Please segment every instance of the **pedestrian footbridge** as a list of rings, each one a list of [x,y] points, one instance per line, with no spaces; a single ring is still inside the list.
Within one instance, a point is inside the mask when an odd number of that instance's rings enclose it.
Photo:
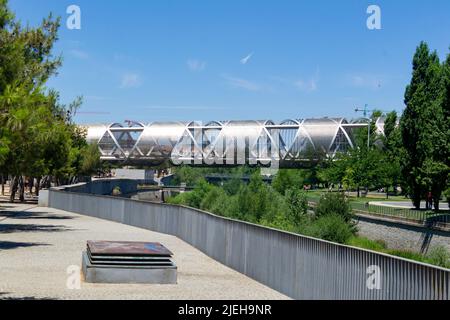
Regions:
[[[129,164],[156,165],[167,163],[171,165],[225,166],[246,164],[273,167],[291,167],[302,166],[324,157],[331,157],[340,152],[344,152],[354,147],[354,141],[355,129],[368,127],[369,123],[366,118],[351,122],[343,118],[319,118],[321,119],[286,120],[279,123],[270,120],[262,121],[255,120],[247,121],[212,121],[205,124],[196,121],[188,122],[154,122],[147,124],[131,121],[125,124],[115,123],[107,125],[95,125],[87,126],[87,138],[89,143],[97,143],[100,151],[102,160],[114,162],[121,161]],[[382,133],[384,123],[382,117],[376,121],[377,130]]]

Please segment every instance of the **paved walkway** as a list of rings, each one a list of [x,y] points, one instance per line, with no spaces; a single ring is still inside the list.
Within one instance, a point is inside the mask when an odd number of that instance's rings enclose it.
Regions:
[[[43,208],[28,204],[0,204],[0,232],[0,298],[40,299],[44,298],[59,299],[287,299],[287,297],[217,262],[183,241],[175,237],[121,224],[49,208]],[[68,289],[67,283],[76,284],[67,272],[69,266],[81,266],[81,254],[88,240],[156,241],[163,244],[174,253],[174,259],[178,267],[178,285],[108,284],[92,284],[81,281],[81,289]]]
[[[412,201],[371,201],[370,204],[375,205],[391,207],[398,208],[406,208],[413,209],[414,207],[411,202]],[[440,210],[449,210],[449,207],[447,202],[445,201],[441,201],[439,205]],[[425,201],[421,201],[421,209],[425,209],[425,205],[426,205]]]

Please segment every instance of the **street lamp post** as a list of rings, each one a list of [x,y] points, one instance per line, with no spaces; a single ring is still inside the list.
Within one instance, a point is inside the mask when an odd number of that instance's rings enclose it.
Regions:
[[[355,112],[363,112],[364,119],[367,119],[368,121],[368,129],[367,144],[367,148],[369,151],[370,145],[370,131],[371,123],[372,119],[369,117],[367,115],[370,110],[368,110],[368,104],[365,104],[364,109],[355,108]]]

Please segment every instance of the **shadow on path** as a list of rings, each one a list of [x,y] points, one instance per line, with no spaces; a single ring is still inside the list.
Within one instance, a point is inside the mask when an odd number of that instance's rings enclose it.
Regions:
[[[46,298],[28,297],[11,297],[5,296],[10,294],[12,293],[6,292],[0,292],[0,300],[4,300],[2,301],[9,300],[57,300],[56,298],[44,297]]]
[[[1,202],[3,201],[0,201],[0,211],[4,210],[5,209],[11,209],[15,208],[14,206],[10,205],[6,205]]]
[[[72,219],[76,218],[74,216],[49,214],[46,212],[39,212],[19,211],[0,211],[0,218],[26,219],[39,219],[60,220],[65,220]]]
[[[0,250],[8,250],[25,247],[40,246],[48,246],[51,244],[41,243],[32,243],[20,242],[0,241]]]
[[[75,230],[62,225],[49,225],[27,224],[0,224],[0,234],[5,234],[17,232],[53,232],[70,231]]]

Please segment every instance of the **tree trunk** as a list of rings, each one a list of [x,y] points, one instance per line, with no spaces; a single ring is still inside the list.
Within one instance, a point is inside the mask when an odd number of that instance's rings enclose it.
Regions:
[[[416,187],[414,191],[413,189],[412,200],[413,204],[416,209],[419,210],[420,210],[421,195],[420,190],[416,185]]]
[[[5,175],[1,174],[1,193],[2,197],[4,194],[4,182],[5,182],[4,180],[4,176]]]
[[[39,176],[37,179],[36,177],[35,192],[37,197],[39,196],[40,186],[41,179]]]
[[[44,176],[42,180],[41,179],[41,184],[40,189],[45,188],[46,188],[46,184],[47,182],[48,176]]]
[[[13,176],[10,182],[10,202],[13,203],[14,203],[15,195],[17,191],[18,185],[18,178],[15,176]]]
[[[25,192],[25,182],[23,176],[20,176],[19,179],[19,199],[22,204],[25,200],[24,194]]]
[[[434,209],[437,213],[439,210],[439,205],[441,194],[439,191],[434,190],[432,201],[433,201]]]
[[[439,198],[435,198],[433,199],[434,205],[434,210],[437,212],[439,212],[439,204],[440,200]]]
[[[50,188],[51,184],[50,177],[48,176],[44,176],[41,181],[40,189],[45,188]]]
[[[358,185],[357,190],[357,198],[361,197],[360,196],[360,188]]]
[[[34,177],[30,177],[29,182],[29,190],[30,194],[32,194],[32,190],[34,185]]]
[[[388,195],[389,189],[389,187],[386,187],[386,199],[389,199],[389,193]]]

